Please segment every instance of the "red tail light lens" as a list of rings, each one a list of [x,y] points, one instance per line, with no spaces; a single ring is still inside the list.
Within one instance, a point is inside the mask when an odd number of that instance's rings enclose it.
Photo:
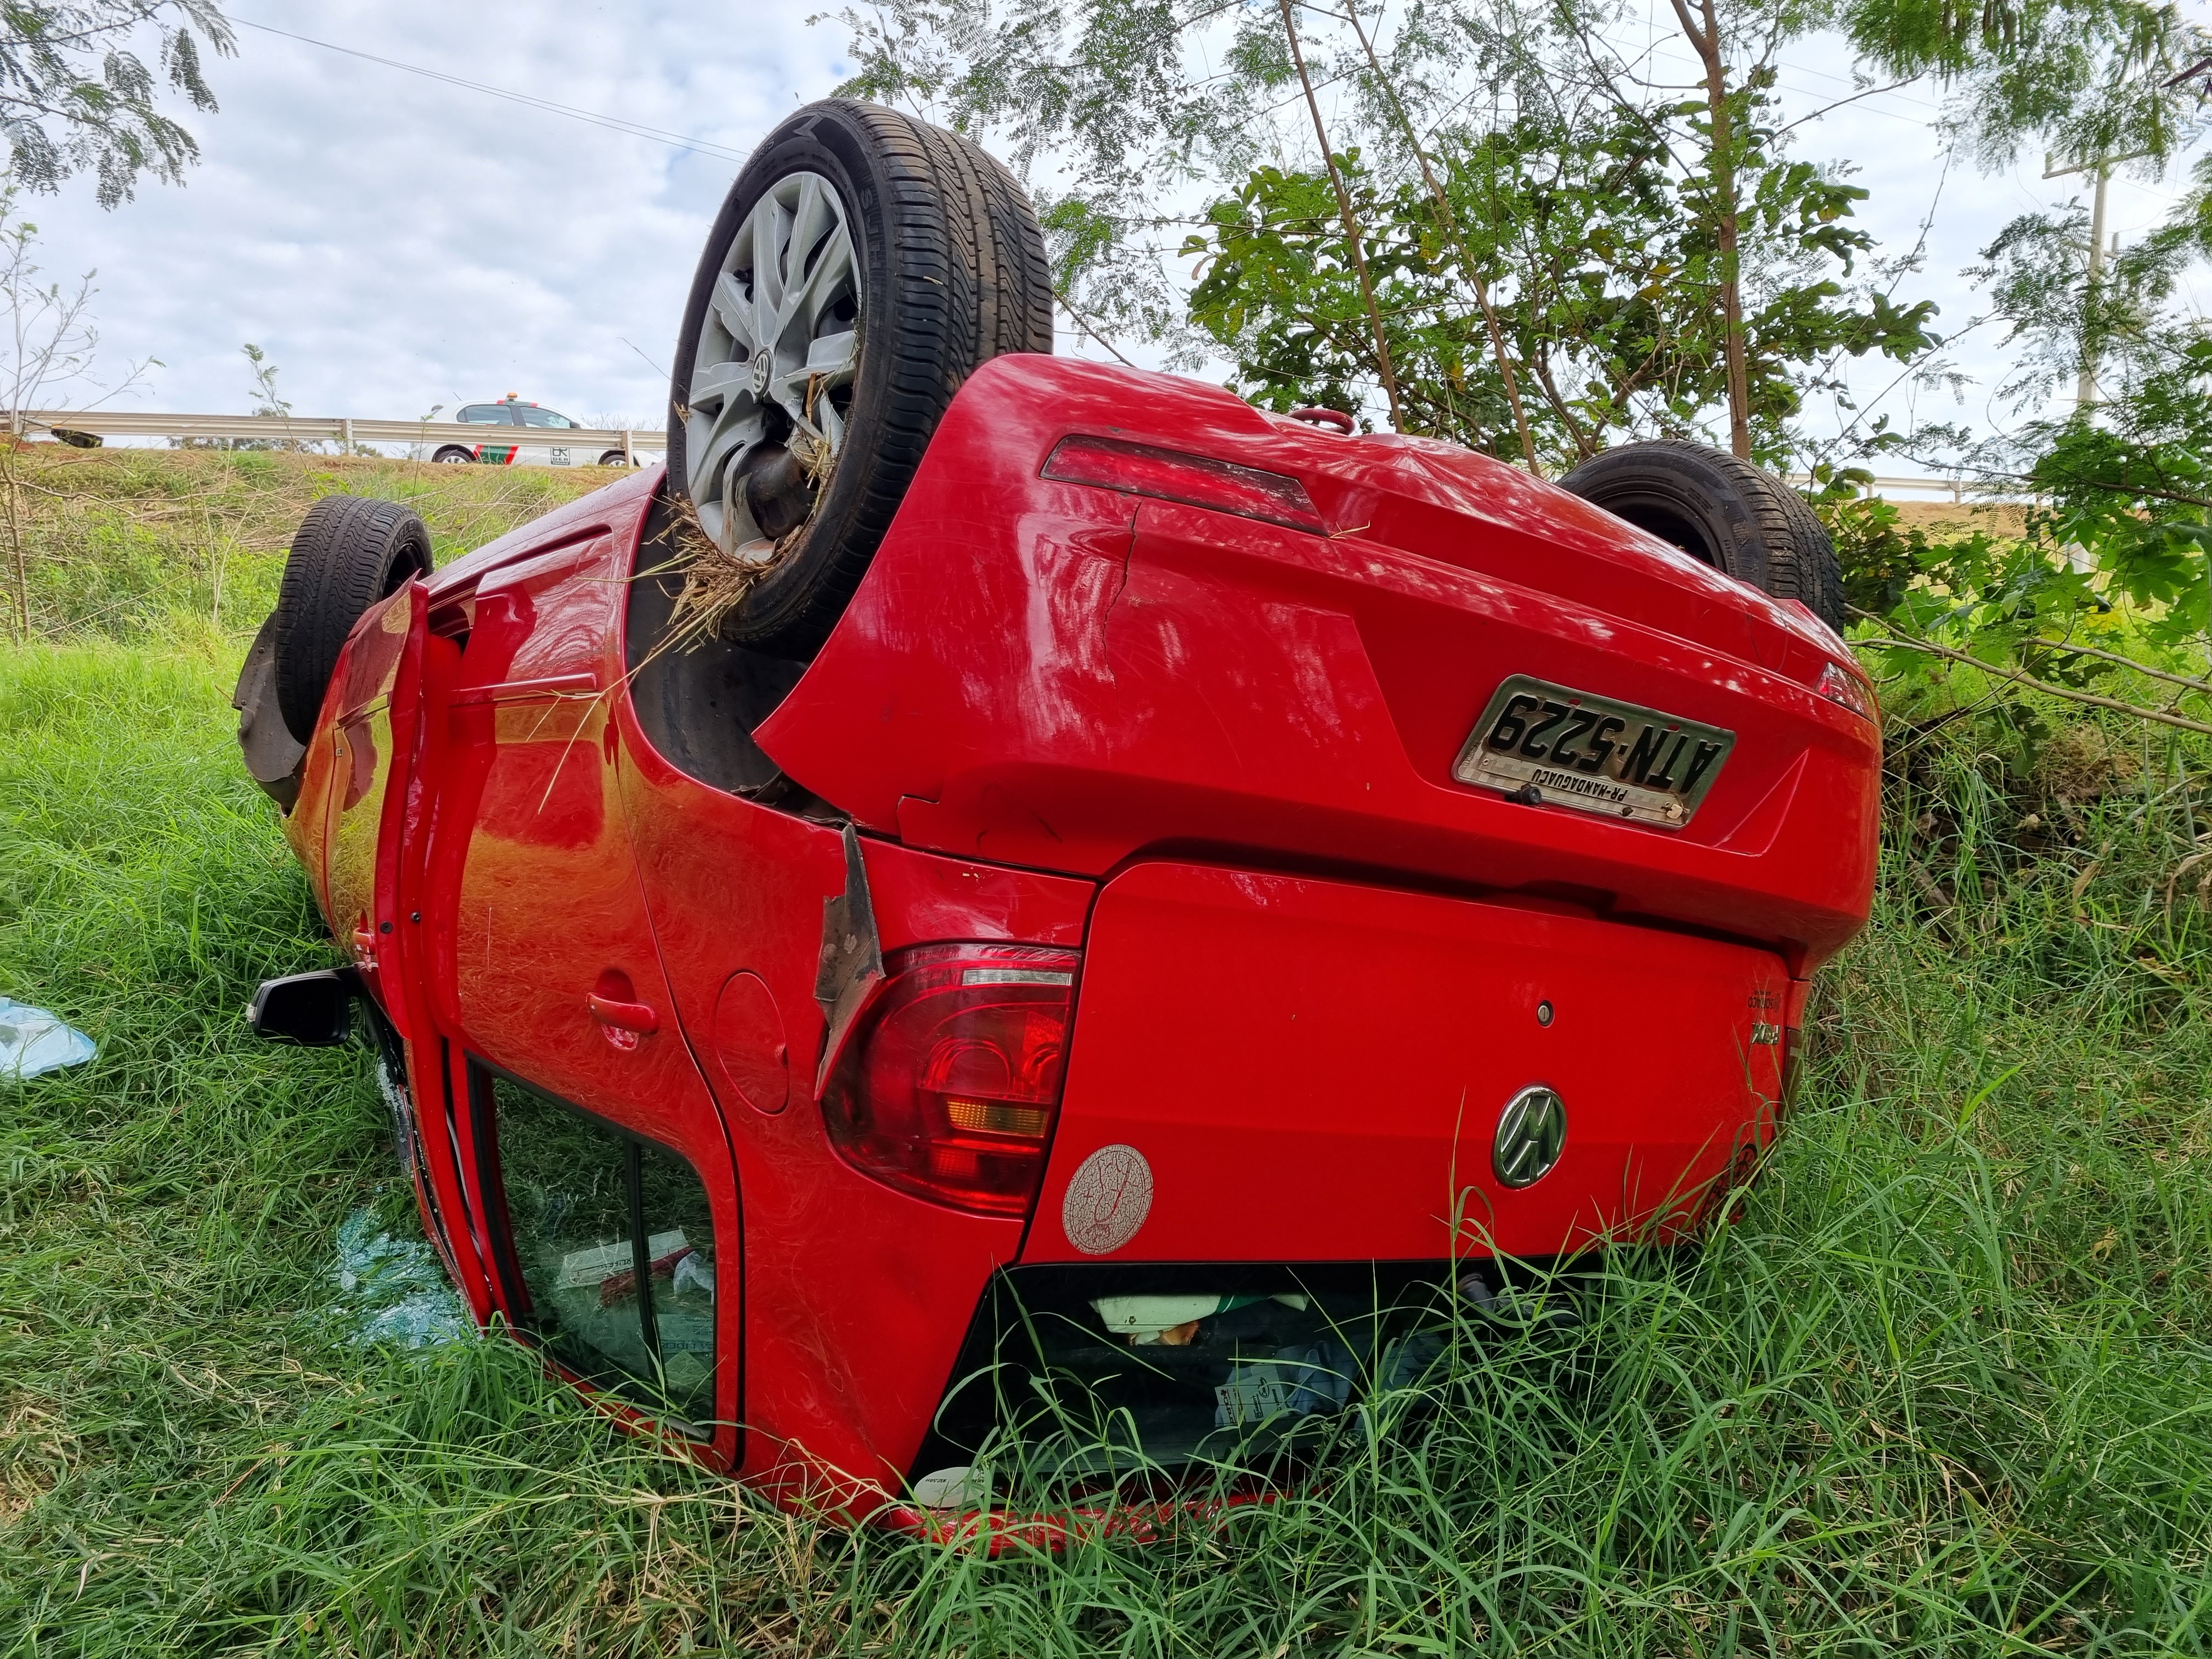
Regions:
[[[1879,724],[1879,715],[1871,690],[1863,682],[1832,660],[1825,665],[1814,689],[1819,695],[1850,709],[1870,721]]]
[[[1325,533],[1327,527],[1298,478],[1192,453],[1109,438],[1073,435],[1062,439],[1048,459],[1040,475],[1046,479],[1097,486],[1254,518],[1301,531]]]
[[[953,1207],[992,1215],[1025,1216],[1034,1201],[1061,1091],[1079,954],[1030,946],[954,945],[912,949],[887,962],[888,977],[838,1062],[823,1099],[831,1143],[854,1168],[899,1190]]]

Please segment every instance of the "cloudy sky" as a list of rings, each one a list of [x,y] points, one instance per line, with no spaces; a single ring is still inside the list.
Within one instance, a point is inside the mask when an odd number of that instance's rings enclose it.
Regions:
[[[418,0],[240,0],[238,58],[210,63],[222,112],[186,118],[204,153],[183,188],[143,184],[136,201],[104,213],[82,182],[29,204],[52,276],[96,268],[102,371],[156,357],[145,392],[118,407],[243,413],[252,388],[240,343],[258,343],[281,369],[280,386],[300,414],[398,418],[513,392],[578,416],[624,413],[658,422],[669,353],[702,236],[741,157],[783,113],[828,91],[844,75],[842,27],[803,21],[811,5],[750,0],[637,0],[468,7]],[[1933,205],[1926,276],[1905,289],[1939,300],[1945,329],[1958,329],[1978,307],[1959,270],[2011,216],[2056,199],[2068,186],[2043,182],[2039,156],[1995,178],[1956,167],[1944,180],[1930,94],[1911,90],[1864,99],[1808,130],[1802,154],[1854,162],[1874,196],[1862,216],[1892,247],[1911,246]],[[1846,66],[1813,41],[1788,53],[1783,92],[1797,112],[1849,94]],[[2116,185],[2112,225],[2125,237],[2152,224],[2174,186]],[[471,88],[465,81],[654,129],[697,145],[658,142]],[[1987,383],[2002,367],[1988,331],[1961,342],[1961,364]],[[1990,423],[1984,392],[1922,406],[1923,416]]]

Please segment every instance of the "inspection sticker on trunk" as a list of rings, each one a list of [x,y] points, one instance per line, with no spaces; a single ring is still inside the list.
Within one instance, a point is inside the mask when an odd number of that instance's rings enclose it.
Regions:
[[[1466,743],[1452,772],[1462,782],[1497,788],[1534,804],[1555,804],[1673,829],[1686,824],[1713,784],[1735,741],[1733,732],[1517,674],[1502,683]]]

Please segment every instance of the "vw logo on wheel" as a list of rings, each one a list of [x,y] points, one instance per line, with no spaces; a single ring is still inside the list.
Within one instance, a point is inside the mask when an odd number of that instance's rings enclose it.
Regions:
[[[1507,1103],[1500,1116],[1493,1144],[1493,1170],[1498,1180],[1508,1188],[1520,1188],[1531,1185],[1554,1167],[1562,1154],[1566,1133],[1566,1114],[1562,1098],[1550,1087],[1540,1085],[1525,1087]]]

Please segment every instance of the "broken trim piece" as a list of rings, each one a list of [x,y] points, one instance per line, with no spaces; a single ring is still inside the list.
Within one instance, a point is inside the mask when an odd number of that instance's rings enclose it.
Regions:
[[[844,1042],[861,1013],[885,980],[879,934],[873,914],[860,845],[855,827],[848,820],[842,830],[846,878],[844,891],[824,900],[823,942],[815,995],[826,1023],[813,1095],[820,1102]]]

